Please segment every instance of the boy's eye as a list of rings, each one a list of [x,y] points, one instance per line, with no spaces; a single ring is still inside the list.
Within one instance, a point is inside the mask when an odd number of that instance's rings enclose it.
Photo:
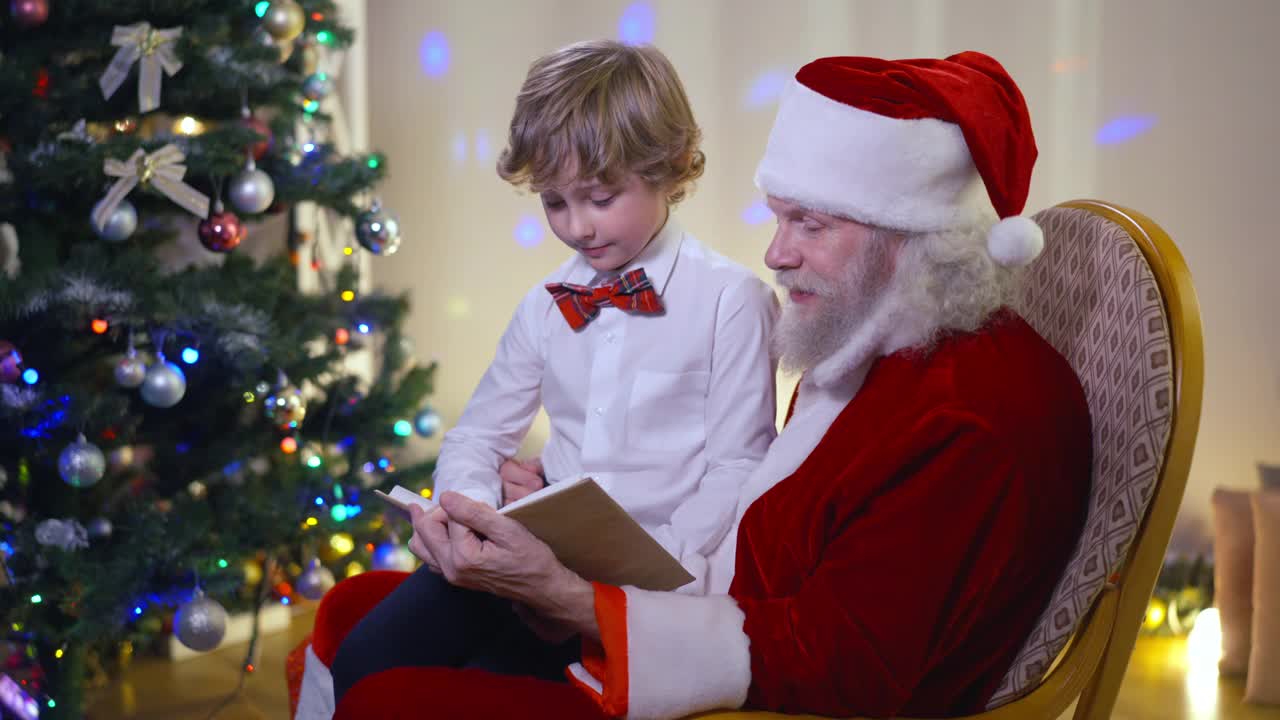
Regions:
[[[606,207],[612,203],[616,196],[611,194],[610,196],[603,198],[593,198],[592,201],[595,206],[600,207]]]
[[[544,199],[543,202],[545,208],[552,209],[558,209],[564,207],[565,203],[563,200],[558,198],[554,199]]]

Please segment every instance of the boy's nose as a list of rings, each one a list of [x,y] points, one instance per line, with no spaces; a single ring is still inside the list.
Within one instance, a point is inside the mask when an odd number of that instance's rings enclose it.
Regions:
[[[594,229],[592,225],[583,213],[572,213],[569,219],[568,229],[572,238],[579,242],[590,240],[594,235]]]

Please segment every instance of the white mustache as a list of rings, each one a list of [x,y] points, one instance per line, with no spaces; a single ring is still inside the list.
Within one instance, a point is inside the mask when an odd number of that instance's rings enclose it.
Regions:
[[[832,294],[832,289],[818,279],[801,277],[796,270],[783,270],[775,272],[775,278],[778,285],[787,290],[825,296]]]

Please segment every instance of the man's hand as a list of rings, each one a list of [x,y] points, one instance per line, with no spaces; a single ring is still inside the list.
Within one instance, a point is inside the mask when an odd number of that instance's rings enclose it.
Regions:
[[[499,474],[502,480],[502,499],[503,505],[509,504],[543,488],[546,484],[541,460],[537,457],[526,460],[511,459],[503,463],[499,470]]]
[[[546,643],[560,645],[576,635],[576,631],[566,623],[546,618],[522,603],[513,601],[512,606],[517,616],[534,634]]]
[[[486,504],[475,502],[455,492],[445,492],[439,498],[440,507],[448,516],[442,523],[434,512],[429,515],[418,507],[412,509],[416,541],[424,545],[428,555],[437,563],[440,572],[450,583],[460,587],[481,591],[521,603],[546,620],[563,624],[568,631],[596,638],[599,632],[594,613],[594,591],[590,584],[561,564],[546,544],[536,538],[521,523],[501,515]]]
[[[448,514],[438,505],[429,511],[424,510],[416,505],[411,505],[409,520],[413,523],[414,533],[408,544],[410,551],[424,563],[432,572],[441,573],[440,567],[429,549],[422,539],[420,525],[424,527],[430,524],[441,525],[447,528]]]

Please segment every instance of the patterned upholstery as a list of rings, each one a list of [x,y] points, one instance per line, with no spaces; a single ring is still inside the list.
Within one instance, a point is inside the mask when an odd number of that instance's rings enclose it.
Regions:
[[[1052,208],[1034,216],[1045,232],[1046,251],[1028,271],[1023,309],[1026,320],[1067,358],[1082,382],[1091,412],[1094,450],[1092,498],[1080,543],[1038,624],[988,705],[989,709],[1012,701],[1035,689],[1108,580],[1121,566],[1155,490],[1171,428],[1174,386],[1169,330],[1161,295],[1153,275],[1135,242],[1122,227],[1084,209]]]

